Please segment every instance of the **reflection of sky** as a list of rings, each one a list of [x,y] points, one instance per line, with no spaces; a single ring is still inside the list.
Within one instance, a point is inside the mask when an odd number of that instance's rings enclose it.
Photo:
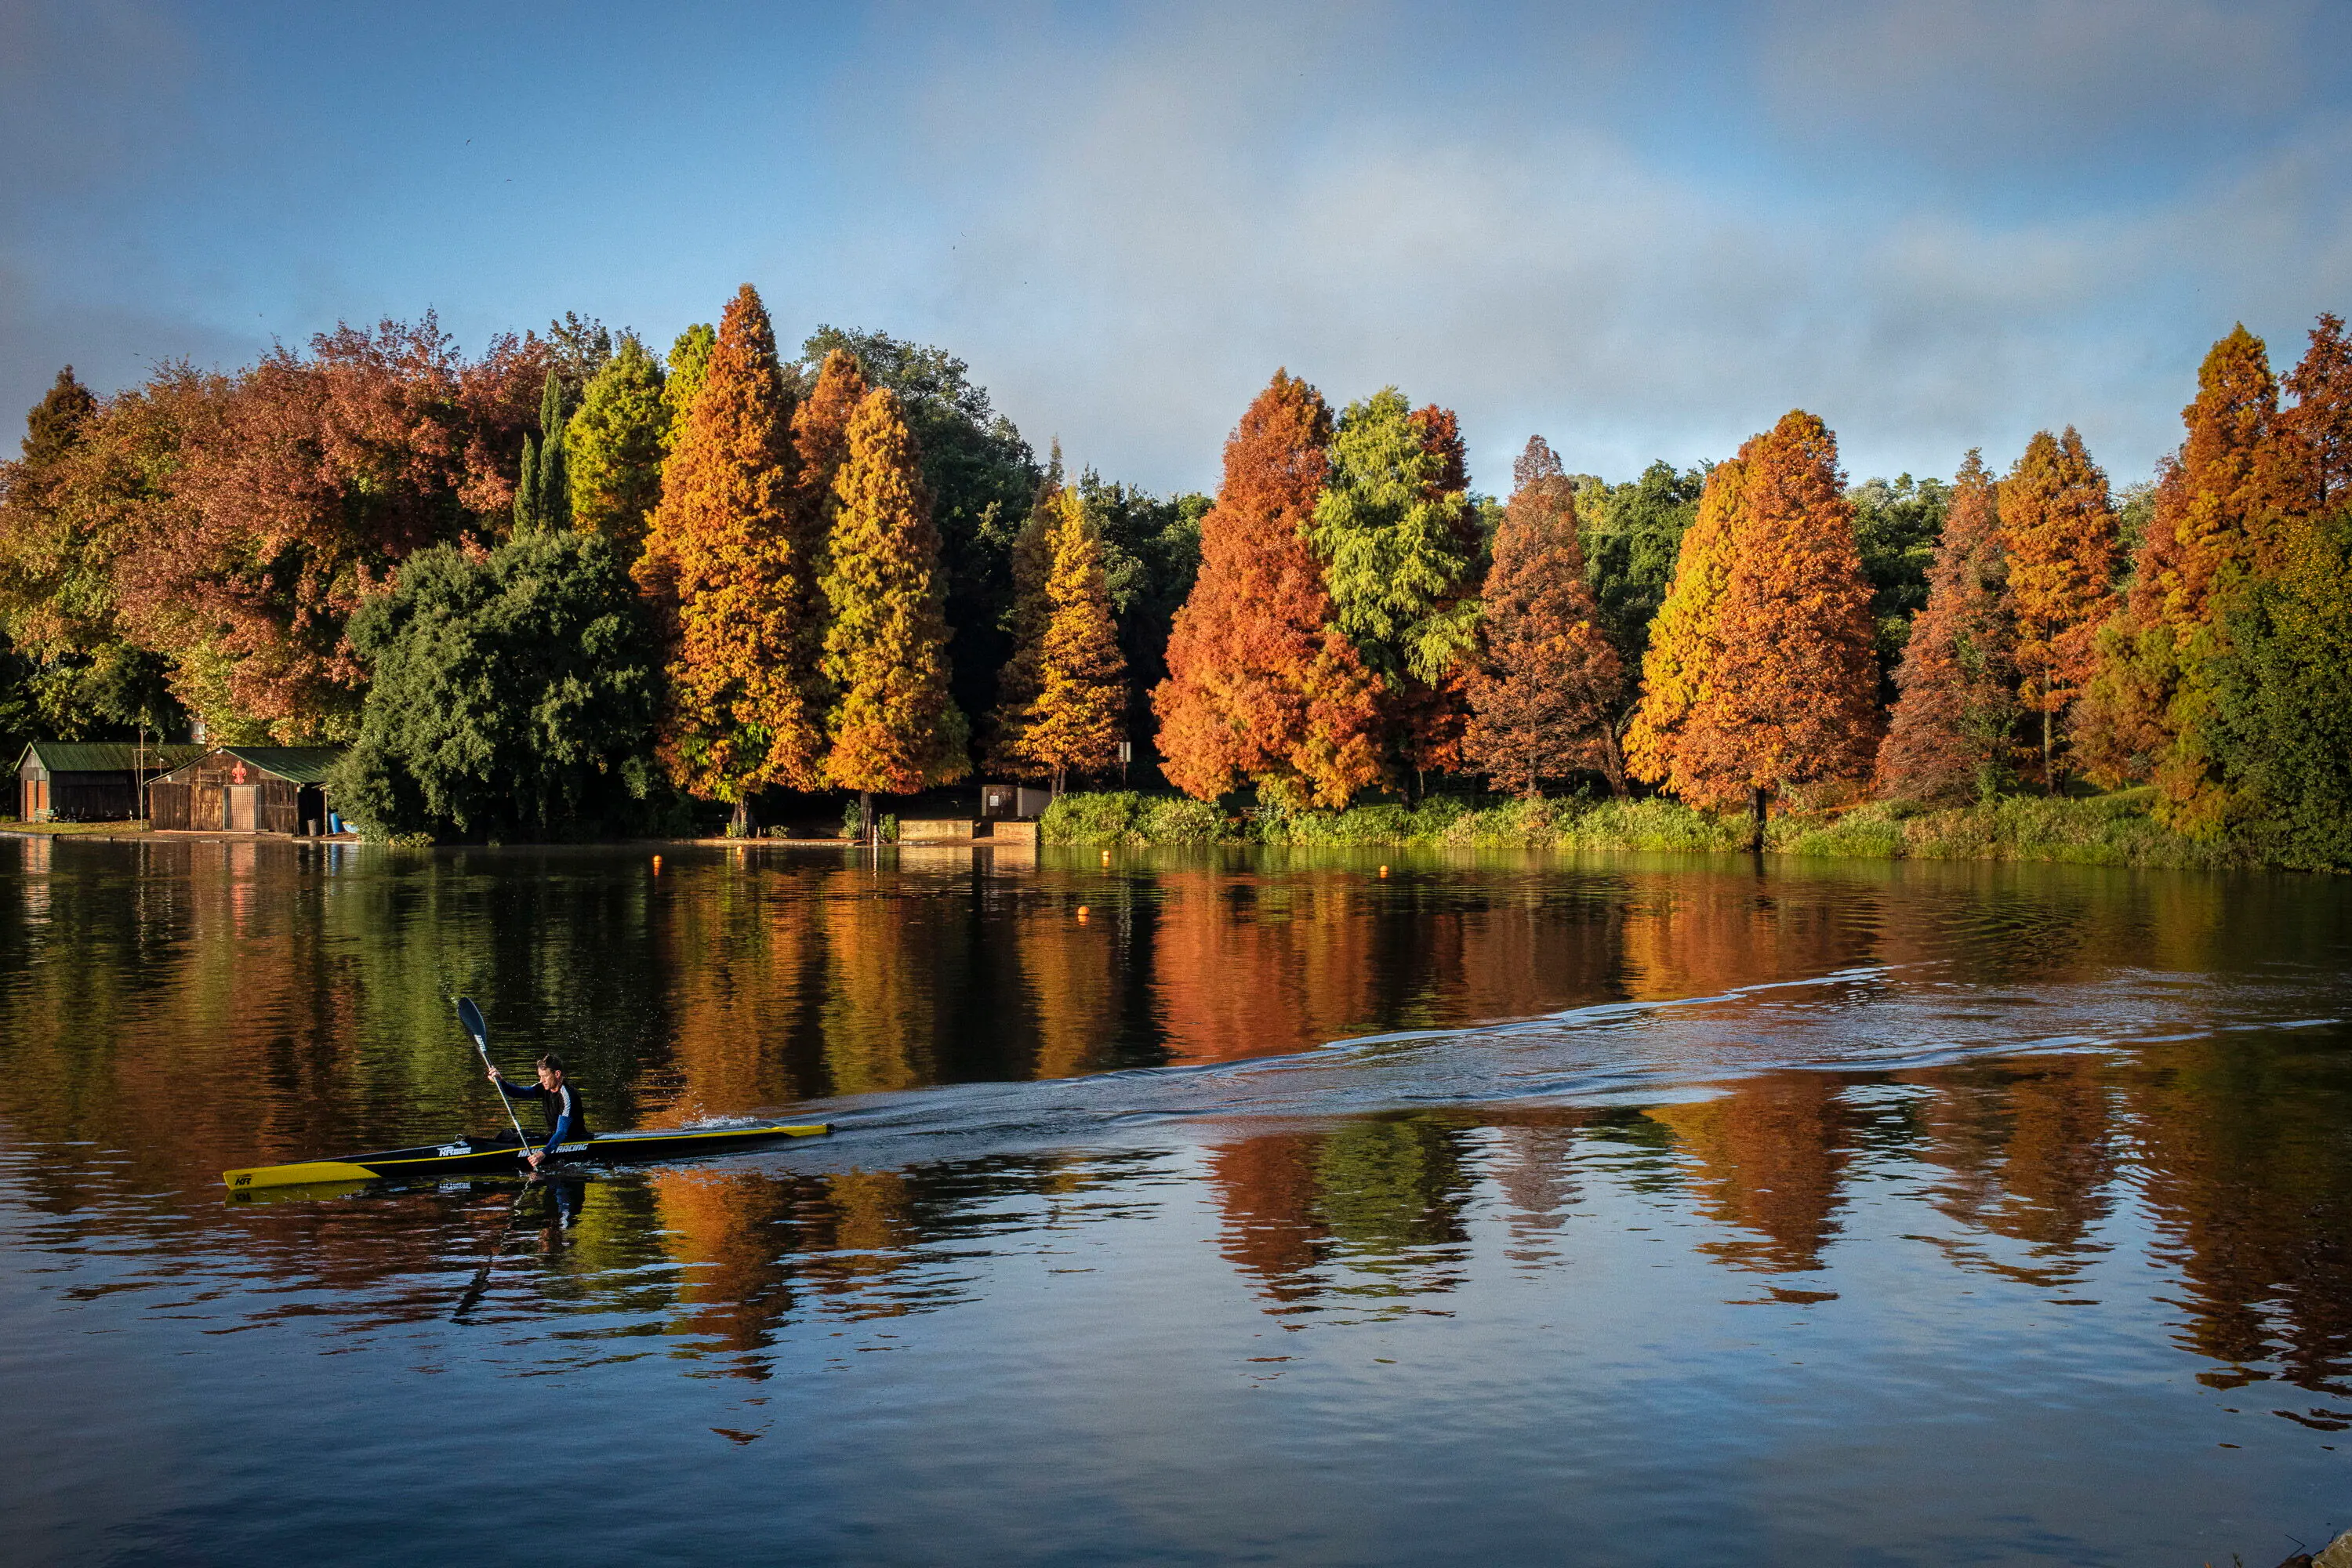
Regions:
[[[2004,465],[2035,426],[2076,423],[2118,479],[2138,478],[2173,440],[2201,350],[2240,316],[2291,359],[2317,310],[2346,309],[2352,268],[2346,22],[2343,8],[2296,3],[1801,0],[1771,6],[1482,5],[1433,16],[1408,5],[836,6],[311,7],[36,0],[0,17],[0,405],[26,405],[64,359],[111,387],[169,354],[235,363],[333,323],[436,309],[467,345],[572,308],[667,339],[752,279],[791,339],[820,321],[877,325],[956,349],[1038,445],[1058,434],[1074,460],[1157,489],[1209,485],[1221,437],[1277,363],[1345,400],[1392,381],[1463,411],[1479,484],[1496,489],[1528,430],[1548,434],[1572,467],[1623,479],[1650,458],[1717,458],[1795,403],[1829,418],[1855,472],[1950,472],[1969,445]]]
[[[589,1195],[608,1232],[550,1250],[535,1220],[519,1228],[473,1321],[445,1321],[505,1206],[502,1193],[249,1211],[169,1277],[112,1294],[149,1262],[53,1222],[29,1251],[22,1206],[4,1208],[10,1256],[41,1260],[6,1285],[0,1353],[15,1416],[0,1451],[13,1538],[40,1560],[114,1549],[194,1561],[417,1562],[477,1551],[491,1521],[530,1538],[533,1488],[558,1487],[573,1521],[562,1554],[580,1563],[759,1558],[781,1546],[809,1561],[1114,1561],[1270,1553],[1287,1561],[1831,1562],[1865,1559],[2152,1561],[2262,1549],[2274,1522],[2318,1531],[2310,1499],[2342,1474],[2321,1435],[2263,1414],[2312,1397],[2277,1384],[2225,1394],[2194,1381],[2210,1364],[2175,1349],[2180,1286],[2144,1209],[2129,1197],[2071,1250],[2063,1290],[1950,1264],[1937,1242],[1985,1245],[1931,1206],[1938,1174],[1901,1126],[1939,1090],[1856,1088],[1848,1109],[1864,1129],[1821,1268],[1778,1274],[1727,1267],[1707,1248],[1727,1232],[1690,1201],[1687,1162],[1636,1114],[1552,1121],[1567,1196],[1535,1217],[1507,1196],[1528,1123],[1439,1126],[1464,1163],[1444,1236],[1387,1259],[1337,1249],[1288,1308],[1224,1258],[1231,1212],[1213,1160],[1250,1129],[1144,1136],[1125,1150],[909,1171],[923,1215],[884,1258],[830,1257],[816,1232],[750,1223],[684,1240],[629,1177]],[[398,1273],[325,1288],[302,1262],[369,1233],[438,1249]],[[709,1300],[705,1247],[751,1245],[791,1271],[786,1299]],[[755,1345],[711,1329],[730,1311],[755,1326]],[[803,1182],[794,1224],[814,1225],[819,1184]]]

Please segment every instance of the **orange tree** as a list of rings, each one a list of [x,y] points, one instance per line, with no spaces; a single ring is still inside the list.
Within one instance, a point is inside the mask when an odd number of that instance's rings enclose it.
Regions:
[[[1642,697],[1625,731],[1623,746],[1629,771],[1643,782],[1659,783],[1672,775],[1684,729],[1717,658],[1716,624],[1731,569],[1734,529],[1738,515],[1752,441],[1738,456],[1716,466],[1707,476],[1696,519],[1683,535],[1666,595],[1650,627],[1642,667]]]
[[[2039,431],[1999,489],[2000,536],[2015,627],[2014,659],[2019,680],[2017,697],[2027,711],[2039,714],[2043,786],[2050,794],[2057,791],[2056,734],[2059,720],[2083,693],[2097,668],[2096,633],[2113,610],[2118,529],[2105,476],[2092,461],[2077,432],[2070,426],[2061,438]]]
[[[772,325],[756,291],[747,283],[727,305],[704,374],[663,470],[661,500],[651,517],[635,578],[655,600],[667,637],[667,697],[658,752],[671,780],[692,795],[734,804],[739,832],[751,826],[750,800],[765,786],[813,789],[823,784],[822,684],[817,666],[821,624],[815,576],[817,544],[793,499],[796,459],[791,438],[791,402],[780,372]]]
[[[1913,625],[1895,681],[1899,694],[1877,756],[1876,777],[1880,793],[1900,798],[1944,802],[1990,797],[2006,779],[2018,711],[2014,655],[2016,633],[2009,605],[1996,488],[1976,450],[1969,452],[1957,477],[1944,530],[1929,571],[1927,602]]]
[[[1870,598],[1854,541],[1851,506],[1843,494],[1834,437],[1817,416],[1793,410],[1748,448],[1740,508],[1731,536],[1732,563],[1716,620],[1714,668],[1704,674],[1669,776],[1675,792],[1696,804],[1721,806],[1747,798],[1753,815],[1752,847],[1761,847],[1765,812],[1772,795],[1794,785],[1858,780],[1867,773],[1878,741],[1877,674]]]
[[[1340,805],[1379,774],[1379,683],[1336,624],[1320,560],[1307,537],[1328,470],[1328,406],[1315,388],[1280,370],[1243,416],[1224,449],[1223,475],[1215,504],[1201,521],[1201,572],[1174,621],[1168,649],[1169,676],[1153,693],[1163,772],[1172,784],[1197,798],[1212,799],[1247,780],[1271,804]]]
[[[1065,486],[1050,501],[1050,570],[1045,591],[1045,617],[1034,659],[1039,691],[1023,715],[1016,744],[1029,760],[1050,773],[1055,795],[1062,793],[1068,773],[1101,771],[1116,763],[1127,702],[1125,662],[1119,648],[1105,576],[1100,542],[1078,493]]]
[[[1466,687],[1472,712],[1463,743],[1468,758],[1497,785],[1532,799],[1542,783],[1597,766],[1619,795],[1624,794],[1624,773],[1610,719],[1625,679],[1622,664],[1600,626],[1594,597],[1585,583],[1574,492],[1554,451],[1538,437],[1531,438],[1515,466],[1515,489],[1496,534]]]
[[[835,513],[823,590],[832,617],[824,642],[824,671],[838,694],[829,715],[825,777],[835,785],[860,792],[862,818],[870,833],[872,793],[907,794],[961,777],[969,771],[966,721],[950,696],[940,538],[932,521],[916,447],[896,393],[878,387],[864,397],[847,428],[847,453],[835,481]]]

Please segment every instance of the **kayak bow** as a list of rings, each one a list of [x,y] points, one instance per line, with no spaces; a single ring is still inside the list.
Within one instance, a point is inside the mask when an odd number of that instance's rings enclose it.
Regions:
[[[518,1167],[520,1148],[511,1137],[494,1139],[466,1137],[444,1143],[310,1162],[226,1171],[223,1180],[233,1194],[264,1188],[312,1184],[510,1173]],[[829,1134],[830,1123],[791,1124],[771,1123],[742,1127],[642,1131],[605,1134],[558,1147],[559,1157],[567,1162],[625,1163],[726,1152],[768,1141]]]

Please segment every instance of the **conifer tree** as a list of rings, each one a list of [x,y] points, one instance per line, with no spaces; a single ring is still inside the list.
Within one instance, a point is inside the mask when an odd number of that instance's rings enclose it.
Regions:
[[[2014,662],[2019,678],[2018,698],[2027,711],[2038,714],[2043,786],[2054,795],[2059,783],[2056,745],[2059,719],[2080,698],[2097,668],[2096,633],[2113,612],[2117,527],[2105,474],[2093,463],[2077,432],[2070,426],[2062,438],[2037,432],[1999,491],[2000,534],[2015,627]]]
[[[2148,780],[2169,741],[2168,710],[2179,668],[2172,633],[2163,618],[2168,584],[2178,580],[2180,550],[2179,522],[2188,509],[2187,480],[2176,452],[2159,459],[2151,514],[2135,556],[2130,585],[2121,608],[2096,634],[2097,669],[2072,717],[2074,758],[2094,783],[2107,790]]]
[[[661,469],[670,416],[662,366],[635,336],[624,333],[615,355],[587,383],[580,405],[565,425],[565,452],[574,527],[612,539],[633,555],[641,543],[646,518],[659,500]]]
[[[988,718],[986,742],[989,766],[1011,777],[1034,777],[1038,765],[1022,742],[1029,710],[1043,687],[1039,659],[1051,615],[1049,590],[1053,566],[1053,525],[1064,484],[1063,462],[1057,440],[1034,505],[1013,538],[1010,556],[1013,594],[1004,619],[1012,650],[998,673],[997,704]]]
[[[1062,794],[1069,773],[1099,772],[1116,764],[1127,704],[1126,665],[1118,645],[1104,571],[1100,541],[1076,490],[1064,486],[1050,503],[1050,568],[1045,594],[1046,622],[1037,645],[1037,695],[1022,717],[1017,742],[1024,754],[1049,773],[1055,795]]]
[[[1379,683],[1336,624],[1321,563],[1307,537],[1328,470],[1328,406],[1313,387],[1279,371],[1245,413],[1224,448],[1223,475],[1215,504],[1201,521],[1202,564],[1191,593],[1174,620],[1168,649],[1169,677],[1153,692],[1163,773],[1195,798],[1213,799],[1247,780],[1269,804],[1339,805],[1379,775]]]
[[[1482,540],[1476,512],[1469,506],[1458,423],[1452,412],[1432,405],[1414,412],[1391,386],[1348,408],[1337,424],[1330,444],[1330,474],[1317,504],[1312,537],[1324,560],[1336,622],[1381,683],[1388,744],[1394,760],[1414,772],[1454,764],[1465,711],[1458,667],[1474,644]]]
[[[565,437],[566,403],[563,385],[556,372],[551,368],[543,388],[540,421],[539,472],[537,505],[537,527],[551,530],[570,530],[572,519]]]
[[[2352,498],[2352,341],[2347,341],[2343,318],[2324,312],[2310,332],[2307,352],[2284,385],[2298,400],[2286,419],[2307,452],[2309,487],[2300,509],[2315,516],[2343,508]]]
[[[2013,652],[2016,637],[2011,609],[1996,485],[1983,467],[1979,451],[1970,450],[1957,475],[1944,531],[1928,574],[1928,601],[1914,623],[1895,679],[1899,694],[1876,763],[1879,792],[1898,798],[1943,803],[1990,798],[2006,779],[2018,710]]]
[[[512,531],[517,535],[538,531],[541,511],[539,495],[541,469],[536,436],[526,432],[520,461],[512,507]]]
[[[824,780],[823,689],[817,667],[822,626],[814,569],[816,548],[793,502],[796,464],[790,436],[791,404],[780,373],[772,326],[756,291],[747,283],[726,309],[698,393],[664,468],[661,496],[635,575],[662,608],[669,637],[668,688],[659,753],[674,782],[695,795],[734,803],[740,830],[751,829],[750,797],[766,786],[817,789]]]
[[[860,792],[863,822],[871,833],[871,793],[906,794],[963,776],[969,770],[966,722],[950,696],[939,535],[932,522],[915,445],[895,392],[878,387],[866,396],[848,427],[848,454],[834,483],[838,506],[823,589],[832,619],[824,636],[824,671],[838,693],[829,718],[825,777],[835,784]]]
[[[793,441],[800,463],[797,500],[813,538],[829,539],[837,503],[834,485],[849,453],[849,426],[871,388],[858,361],[847,351],[836,349],[826,354],[809,393],[793,415]]]
[[[1760,848],[1769,799],[1790,786],[1860,779],[1867,774],[1878,742],[1877,675],[1869,596],[1853,537],[1852,508],[1843,492],[1834,437],[1818,417],[1797,409],[1751,445],[1731,542],[1732,564],[1715,624],[1716,664],[1702,679],[1670,773],[1671,788],[1694,804],[1722,806],[1747,797],[1753,816],[1752,847]]]
[[[1738,515],[1751,441],[1736,458],[1717,465],[1707,475],[1696,519],[1681,538],[1672,578],[1660,608],[1650,626],[1642,668],[1642,697],[1624,734],[1623,748],[1629,773],[1646,783],[1659,783],[1672,774],[1683,731],[1714,668],[1718,649],[1716,624],[1731,569],[1734,529]]]
[[[669,352],[664,394],[670,411],[667,444],[673,447],[683,436],[688,411],[701,388],[717,340],[716,329],[707,323],[694,323],[678,335]]]
[[[1478,640],[1465,685],[1472,713],[1464,741],[1466,756],[1499,787],[1534,799],[1542,783],[1597,766],[1619,795],[1624,794],[1624,771],[1610,720],[1625,676],[1618,657],[1600,626],[1597,606],[1585,581],[1574,490],[1557,456],[1540,437],[1532,437],[1515,466],[1515,489],[1494,540],[1492,569],[1486,582]]]

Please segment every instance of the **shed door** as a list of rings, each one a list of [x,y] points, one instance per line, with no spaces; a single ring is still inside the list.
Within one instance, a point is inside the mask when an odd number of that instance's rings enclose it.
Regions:
[[[256,802],[257,785],[230,785],[228,789],[228,827],[230,831],[249,832],[256,830]]]

